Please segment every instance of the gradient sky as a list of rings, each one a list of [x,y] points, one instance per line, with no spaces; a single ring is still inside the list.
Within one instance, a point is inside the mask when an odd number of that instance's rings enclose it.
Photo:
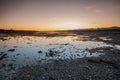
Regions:
[[[57,30],[68,29],[87,28],[107,27],[116,26],[120,26],[120,0],[0,0],[0,27],[1,29],[5,29],[30,30]]]

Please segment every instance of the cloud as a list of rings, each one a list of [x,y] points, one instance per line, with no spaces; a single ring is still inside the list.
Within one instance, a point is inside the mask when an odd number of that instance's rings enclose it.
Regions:
[[[100,9],[96,9],[96,5],[91,5],[93,6],[88,6],[84,7],[84,9],[96,12],[96,13],[100,13],[104,11]]]
[[[120,9],[120,6],[118,5],[116,6],[111,6],[111,9]]]
[[[98,9],[94,11],[97,13],[100,13],[104,11],[102,10]]]
[[[52,21],[58,19],[55,17],[46,17],[48,18],[44,18],[44,20],[48,21]]]
[[[85,6],[84,9],[89,10],[90,10],[96,7],[96,5],[91,5],[93,6]]]

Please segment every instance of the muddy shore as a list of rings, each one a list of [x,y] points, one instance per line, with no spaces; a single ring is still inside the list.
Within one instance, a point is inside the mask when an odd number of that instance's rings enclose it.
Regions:
[[[105,54],[106,55],[95,58],[95,57],[90,58],[86,58],[71,60],[56,60],[49,64],[37,65],[27,66],[20,69],[18,74],[12,80],[43,80],[119,80],[120,78],[120,50],[114,50],[110,51],[110,48],[104,48],[103,51]],[[97,48],[96,51],[98,51]],[[101,47],[100,49],[102,49]]]
[[[25,66],[21,68],[15,73],[12,75],[8,77],[4,76],[4,74],[0,74],[0,80],[119,80],[120,78],[120,49],[111,47],[98,47],[100,48],[87,49],[91,54],[95,52],[100,52],[105,54],[106,55],[101,55],[98,57],[87,57],[75,59],[57,60],[52,60],[51,63],[47,63],[39,64],[39,61],[37,65],[32,64],[34,65]],[[32,36],[44,36],[48,37],[65,36],[76,36],[78,37],[74,40],[81,41],[99,41],[107,43],[105,44],[119,45],[120,45],[120,32],[118,31],[77,31],[79,32],[75,31],[50,32],[21,32],[12,31],[8,32],[0,32],[5,35],[3,37],[1,36],[0,40],[4,41],[8,40],[4,37],[9,36],[13,36],[15,37],[19,35],[22,36],[27,36],[25,35]],[[11,49],[7,51],[15,51],[15,49]],[[3,55],[3,58],[8,56]],[[6,53],[1,53],[1,55],[4,54]],[[2,56],[1,58],[0,57],[2,63]],[[41,53],[41,51],[38,52]],[[80,37],[83,36],[85,37]],[[10,66],[12,66],[11,64]]]

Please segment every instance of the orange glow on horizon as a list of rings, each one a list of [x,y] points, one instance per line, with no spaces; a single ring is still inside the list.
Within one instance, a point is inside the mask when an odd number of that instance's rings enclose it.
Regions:
[[[28,26],[30,27],[26,26],[22,27],[24,26],[18,27],[19,26],[15,27],[17,26],[10,27],[6,26],[8,27],[4,27],[0,28],[0,29],[4,29],[9,30],[7,29],[20,30],[29,30],[42,31],[48,31],[61,30],[68,30],[68,28],[60,27],[34,27]]]

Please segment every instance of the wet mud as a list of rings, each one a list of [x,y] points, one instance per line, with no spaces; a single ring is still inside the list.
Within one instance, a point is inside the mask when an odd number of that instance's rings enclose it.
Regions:
[[[68,31],[48,31],[44,32],[34,31],[0,31],[0,80],[119,80],[120,78],[120,31],[105,31],[91,30],[89,31],[72,30]]]

